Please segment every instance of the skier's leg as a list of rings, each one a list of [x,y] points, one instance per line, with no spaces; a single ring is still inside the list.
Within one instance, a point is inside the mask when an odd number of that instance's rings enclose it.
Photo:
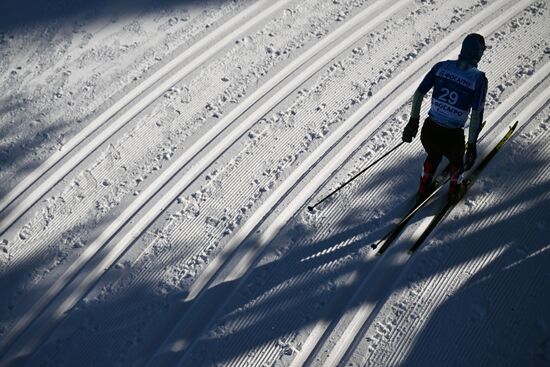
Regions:
[[[445,153],[450,162],[450,183],[448,197],[449,201],[454,203],[458,201],[461,195],[460,191],[462,175],[464,168],[464,136],[462,130],[457,130],[452,136],[449,142],[448,148]]]
[[[420,183],[418,191],[418,195],[420,200],[424,199],[431,193],[432,189],[431,184],[432,186],[432,180],[434,176],[436,170],[442,158],[441,156],[428,155],[424,162],[422,175],[420,179]]]
[[[460,190],[462,171],[462,166],[456,163],[450,163],[450,184],[448,194],[448,200],[453,203],[457,202],[461,195]]]
[[[441,129],[429,118],[425,120],[421,133],[421,142],[427,154],[427,158],[425,160],[423,166],[423,170],[418,191],[418,199],[422,200],[430,194],[432,189],[432,180],[438,166],[442,159],[442,151],[440,145],[441,138],[439,130]]]

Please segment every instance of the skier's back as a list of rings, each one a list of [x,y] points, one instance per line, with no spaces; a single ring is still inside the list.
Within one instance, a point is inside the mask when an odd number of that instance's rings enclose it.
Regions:
[[[485,42],[482,36],[474,33],[469,35],[464,39],[458,60],[448,60],[437,63],[424,78],[414,95],[410,120],[403,132],[403,141],[410,142],[416,135],[419,127],[420,111],[423,97],[429,90],[433,88],[431,107],[422,129],[421,136],[421,142],[428,155],[424,163],[423,171],[418,192],[419,199],[426,197],[429,193],[433,176],[443,156],[447,157],[450,163],[451,184],[449,190],[449,200],[454,201],[459,197],[460,177],[463,171],[469,169],[474,164],[476,157],[476,145],[483,117],[484,104],[487,91],[487,80],[484,73],[480,71],[477,67],[485,49]],[[468,137],[468,148],[466,154],[466,165],[464,165],[464,134],[463,130],[471,110],[471,118]]]

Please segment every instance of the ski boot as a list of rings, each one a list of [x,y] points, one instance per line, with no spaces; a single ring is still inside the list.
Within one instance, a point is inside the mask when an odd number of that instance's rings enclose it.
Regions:
[[[450,185],[448,193],[448,203],[452,205],[456,204],[460,200],[464,194],[465,189],[461,179],[462,173],[461,175],[462,169],[457,168],[451,165],[450,169],[451,175]]]

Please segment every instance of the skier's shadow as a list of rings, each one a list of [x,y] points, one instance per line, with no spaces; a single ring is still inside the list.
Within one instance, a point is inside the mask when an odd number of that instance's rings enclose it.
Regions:
[[[9,32],[37,25],[45,25],[50,24],[55,27],[61,22],[66,22],[69,26],[80,20],[92,21],[106,18],[110,19],[148,12],[157,12],[167,8],[172,8],[176,6],[204,6],[204,2],[199,0],[163,0],[153,1],[115,0],[104,2],[81,0],[67,2],[60,0],[46,1],[36,0],[3,0],[0,4],[0,36],[2,31]]]
[[[365,231],[365,225],[360,225],[304,248],[293,249],[281,259],[255,268],[246,278],[246,282],[241,283],[240,279],[227,283],[222,283],[206,291],[200,301],[202,311],[208,312],[208,305],[219,306],[232,291],[236,290],[223,310],[222,317],[216,319],[216,323],[208,328],[219,334],[215,337],[203,340],[196,340],[196,344],[189,354],[185,356],[185,365],[215,365],[227,362],[263,345],[274,344],[279,346],[281,354],[290,352],[284,348],[291,348],[289,341],[296,331],[315,323],[323,317],[325,306],[335,297],[346,290],[341,287],[335,290],[338,278],[355,270],[362,260],[358,258],[338,265],[339,260],[347,256],[351,256],[365,246],[365,241],[361,236]],[[337,246],[343,237],[356,239],[341,246]],[[245,317],[251,322],[242,322]],[[326,270],[312,271],[317,268]]]
[[[316,229],[297,223],[293,218],[264,253],[278,254],[277,259],[255,267],[246,277],[244,284],[241,279],[230,282],[225,282],[208,289],[193,307],[209,314],[216,312],[229,293],[231,297],[214,324],[208,324],[208,335],[214,335],[205,339],[197,339],[204,330],[193,330],[192,326],[186,325],[187,330],[181,333],[198,333],[187,338],[196,342],[184,357],[185,365],[212,365],[223,364],[245,355],[262,346],[270,345],[277,350],[282,358],[291,358],[292,340],[300,330],[306,330],[321,320],[332,322],[346,310],[334,306],[335,299],[339,307],[345,307],[357,284],[344,285],[341,280],[361,268],[369,268],[371,264],[365,264],[365,251],[372,251],[370,245],[383,236],[391,227],[388,218],[405,211],[408,202],[399,202],[396,208],[378,218],[363,221],[359,214],[363,209],[359,207],[342,209],[344,214],[339,220],[345,229],[318,240],[308,240],[316,237]],[[393,178],[397,186],[407,186],[401,166],[413,166],[406,160],[391,168],[385,169],[383,173],[359,183],[354,190],[365,191],[387,188],[388,178]],[[181,357],[169,356],[170,352],[164,352],[163,362],[174,363]],[[372,202],[366,201],[363,205],[372,208]],[[330,205],[330,200],[322,205]],[[253,247],[254,243],[247,245]]]

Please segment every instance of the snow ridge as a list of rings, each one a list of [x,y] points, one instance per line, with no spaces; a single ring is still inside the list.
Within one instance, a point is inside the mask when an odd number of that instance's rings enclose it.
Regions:
[[[147,106],[163,94],[178,81],[193,71],[199,66],[233,41],[241,34],[255,25],[274,12],[287,4],[290,0],[279,1],[258,13],[258,10],[262,9],[270,2],[266,0],[261,0],[233,18],[183,52],[87,125],[83,130],[64,145],[62,150],[55,153],[0,200],[0,229],[0,236],[26,211],[80,162]],[[61,161],[65,162],[39,186],[21,200],[14,202],[24,192]],[[90,136],[123,109],[124,113],[110,122],[109,126],[98,134],[84,147],[78,146]],[[213,40],[227,33],[227,35],[212,45]],[[171,73],[175,73],[165,80],[161,80]],[[67,155],[72,152],[70,158],[65,159]],[[243,24],[242,21],[251,18]]]
[[[69,142],[65,145],[63,150],[53,155],[31,174],[27,177],[0,201],[0,210],[2,214],[9,213],[0,219],[0,234],[4,233],[17,219],[80,162],[133,117],[160,96],[173,85],[219,51],[245,31],[290,2],[290,0],[279,1],[266,8],[270,2],[266,0],[261,0],[233,18],[205,37],[181,54],[121,99],[92,122]],[[41,301],[34,304],[33,309],[18,321],[17,325],[12,328],[9,334],[5,335],[0,343],[0,352],[4,350],[30,323],[42,309],[74,276],[98,249],[99,246],[88,246],[79,260],[72,265],[65,274],[53,287],[49,288]],[[25,196],[21,202],[12,204],[22,193],[73,150],[89,136],[119,111],[126,107],[129,103],[133,103],[132,108],[126,111],[83,148],[79,149],[43,183],[30,194]],[[177,68],[181,68],[176,73],[158,85],[154,85]],[[212,46],[212,42],[222,35],[226,36]],[[138,99],[146,91],[146,96]],[[241,23],[244,19],[248,19],[245,23]],[[10,209],[14,204],[16,208]],[[188,62],[192,56],[193,60]]]

